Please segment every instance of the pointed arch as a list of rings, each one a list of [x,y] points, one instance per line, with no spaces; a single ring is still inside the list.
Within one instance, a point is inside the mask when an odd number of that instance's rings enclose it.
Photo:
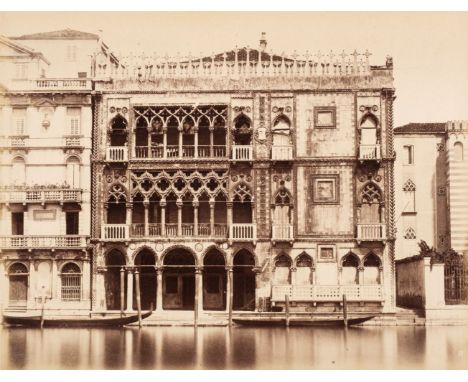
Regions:
[[[359,202],[362,204],[369,204],[380,203],[383,201],[383,197],[381,188],[377,184],[372,181],[367,181],[362,187],[360,193],[360,198]]]
[[[375,253],[371,251],[363,258],[364,274],[363,276],[365,285],[372,285],[381,283],[381,271],[382,263],[380,257],[375,254]]]
[[[341,268],[342,266],[341,275],[341,280],[343,285],[354,285],[359,283],[358,269],[360,265],[359,257],[353,252],[348,252],[341,260]]]
[[[291,283],[291,273],[292,261],[289,255],[283,252],[279,253],[274,259],[274,274],[273,281],[274,279],[274,284],[279,285],[287,285]]]
[[[362,117],[358,125],[362,128],[378,128],[379,126],[379,120],[376,115],[370,112],[366,112]]]

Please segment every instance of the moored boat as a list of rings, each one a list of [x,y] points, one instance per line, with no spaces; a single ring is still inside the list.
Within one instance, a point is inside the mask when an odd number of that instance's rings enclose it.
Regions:
[[[342,318],[298,318],[292,317],[288,319],[284,317],[238,317],[231,319],[234,323],[245,326],[320,326],[345,326],[344,319]],[[376,316],[367,316],[363,317],[347,318],[347,325],[357,325],[367,321],[375,317]]]
[[[17,326],[39,327],[43,326],[44,327],[115,327],[127,325],[138,322],[139,320],[138,314],[120,317],[84,318],[73,318],[51,317],[43,317],[40,315],[31,316],[17,315],[9,315],[3,314],[3,321],[5,324]],[[151,310],[140,315],[142,320],[148,317],[152,314]]]

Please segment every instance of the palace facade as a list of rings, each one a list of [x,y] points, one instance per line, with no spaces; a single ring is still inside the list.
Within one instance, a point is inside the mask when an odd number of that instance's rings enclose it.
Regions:
[[[91,236],[93,246],[93,311],[136,309],[135,275],[140,279],[142,308],[155,307],[157,317],[170,317],[174,310],[208,312],[281,310],[287,297],[295,311],[318,312],[339,311],[343,293],[355,311],[394,312],[393,161],[392,108],[394,97],[391,58],[382,66],[370,66],[368,53],[336,56],[293,56],[278,55],[266,50],[266,41],[263,37],[257,49],[234,49],[208,57],[163,58],[155,56],[122,57],[119,65],[110,64],[104,57],[97,57],[95,85],[92,202],[94,209]]]
[[[97,314],[137,309],[136,289],[139,280],[142,309],[155,309],[154,319],[174,319],[176,311],[223,317],[230,311],[266,311],[283,309],[287,297],[294,312],[339,312],[344,293],[353,312],[393,313],[395,309],[394,286],[394,230],[393,65],[390,57],[383,66],[371,66],[368,52],[336,55],[283,55],[267,50],[264,35],[257,49],[238,48],[207,57],[113,56],[99,38],[80,35],[94,51],[89,69],[79,69],[75,79],[28,79],[35,89],[6,87],[2,103],[3,126],[14,129],[18,113],[26,113],[28,134],[22,146],[4,145],[2,169],[12,174],[4,188],[8,195],[2,204],[2,253],[0,258],[4,307],[11,309],[15,304],[34,309],[40,296],[48,297],[45,308],[63,307],[86,308]],[[66,302],[67,273],[75,275],[74,300]],[[76,33],[61,31],[73,44],[65,44],[67,54],[76,54]],[[70,148],[67,140],[79,116],[80,131]],[[27,169],[17,188],[13,179],[21,168]],[[8,143],[18,134],[2,131]],[[67,200],[70,191],[76,192],[74,200]],[[47,59],[32,51],[35,60]],[[35,36],[23,37],[32,45]],[[51,195],[50,183],[58,183]],[[20,103],[26,112],[15,111]],[[46,149],[35,142],[47,142]]]

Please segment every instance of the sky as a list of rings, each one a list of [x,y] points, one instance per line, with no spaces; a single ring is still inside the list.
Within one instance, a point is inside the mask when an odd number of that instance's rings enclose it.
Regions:
[[[360,53],[368,49],[372,54],[370,60],[372,65],[384,65],[387,54],[393,57],[396,94],[395,109],[395,127],[411,122],[443,122],[449,120],[468,119],[468,12],[283,12],[42,12],[0,12],[0,34],[10,36],[69,28],[96,33],[102,29],[105,42],[116,52],[142,52],[164,54],[210,53],[230,50],[237,46],[257,47],[261,32],[266,32],[268,47],[276,52],[318,52],[327,53],[331,50],[337,53],[343,50],[350,53],[355,49]]]

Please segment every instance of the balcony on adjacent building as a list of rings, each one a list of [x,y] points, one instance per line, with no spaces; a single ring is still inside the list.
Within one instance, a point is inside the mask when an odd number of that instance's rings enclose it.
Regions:
[[[271,302],[284,302],[287,295],[290,301],[299,302],[341,302],[345,294],[347,301],[356,302],[379,302],[383,301],[383,287],[379,284],[373,285],[276,285],[272,286],[272,293]]]
[[[229,228],[229,239],[232,241],[256,241],[257,238],[256,225],[257,224],[248,223],[244,224],[232,224]]]
[[[22,235],[12,235],[10,236],[0,236],[0,248],[5,249],[28,249],[26,250],[39,249],[72,248],[86,248],[86,236],[76,235],[43,235],[39,236],[31,235],[26,236]]]
[[[106,154],[106,161],[111,162],[124,162],[128,161],[128,147],[126,146],[110,146],[112,147],[107,147]]]
[[[357,241],[382,241],[386,239],[386,224],[357,224]]]
[[[38,203],[42,204],[49,203],[80,203],[81,201],[82,189],[50,188],[51,189],[44,188],[46,189],[26,190],[6,190],[0,191],[0,201],[4,203],[19,203],[23,204],[30,203]]]
[[[359,147],[359,160],[362,161],[366,161],[373,160],[380,161],[381,159],[381,146],[378,144],[361,144]]]
[[[285,224],[281,225],[273,225],[272,228],[272,240],[275,241],[292,241],[294,238],[294,234],[293,225],[291,224]]]
[[[232,160],[235,161],[252,161],[253,159],[253,153],[252,146],[250,145],[233,145],[232,148]]]
[[[92,91],[92,86],[90,79],[74,78],[69,79],[65,78],[55,79],[49,78],[51,79],[40,78],[42,79],[16,79],[11,81],[10,88],[13,90],[36,91]]]
[[[288,145],[286,146],[272,146],[271,157],[272,160],[277,161],[289,161],[293,159],[293,153],[292,146]]]

